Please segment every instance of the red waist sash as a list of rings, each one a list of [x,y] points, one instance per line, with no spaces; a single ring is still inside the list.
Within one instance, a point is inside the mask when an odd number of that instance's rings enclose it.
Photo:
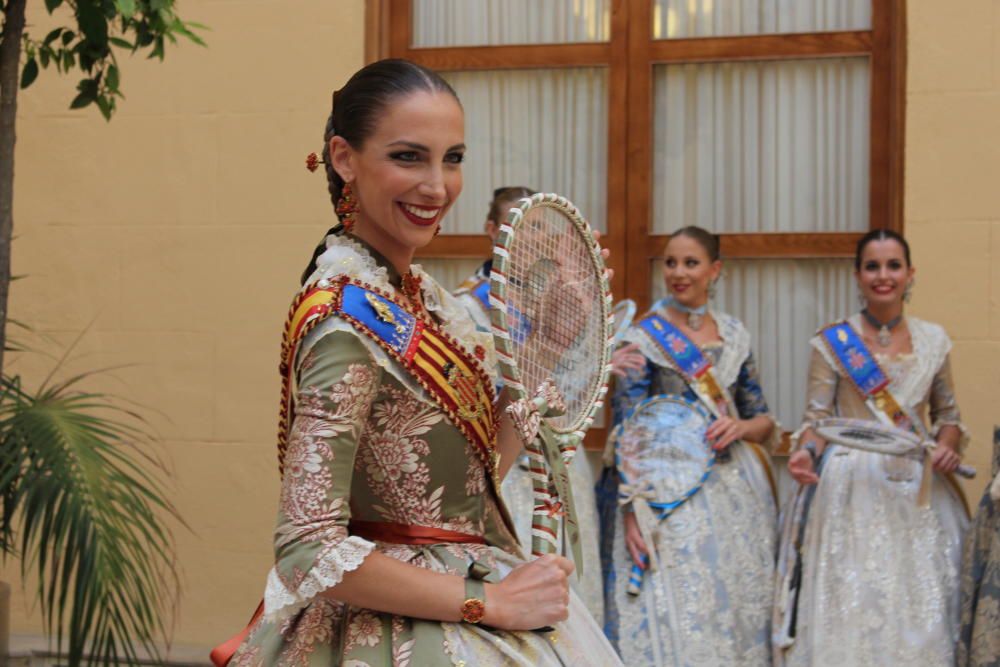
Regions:
[[[426,545],[444,543],[463,543],[486,544],[485,537],[461,532],[423,526],[371,521],[351,520],[348,527],[351,534],[370,540],[395,544],[414,545]]]

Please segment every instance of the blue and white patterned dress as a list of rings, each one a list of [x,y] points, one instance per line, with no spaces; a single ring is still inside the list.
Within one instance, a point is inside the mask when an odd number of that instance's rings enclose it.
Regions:
[[[996,427],[994,435],[994,447],[992,471],[994,476],[992,483],[985,491],[972,526],[967,536],[964,552],[961,585],[961,622],[957,666],[962,667],[1000,667],[1000,427]]]
[[[730,462],[717,464],[703,488],[660,525],[657,548],[660,559],[659,571],[647,571],[640,594],[636,598],[625,593],[632,562],[624,541],[624,514],[617,502],[618,474],[611,465],[605,467],[598,493],[602,528],[601,555],[605,578],[605,631],[627,666],[746,665],[771,665],[770,627],[777,520],[769,457],[760,447],[736,443]],[[701,350],[712,360],[716,375],[732,396],[731,413],[745,419],[770,414],[760,386],[757,368],[750,350],[750,335],[736,317],[713,312],[722,342],[705,346]],[[692,401],[698,400],[680,375],[669,368],[660,351],[634,326],[624,340],[639,343],[648,364],[618,382],[612,399],[616,425],[644,398],[664,394],[682,394]],[[776,427],[769,444],[780,434]]]

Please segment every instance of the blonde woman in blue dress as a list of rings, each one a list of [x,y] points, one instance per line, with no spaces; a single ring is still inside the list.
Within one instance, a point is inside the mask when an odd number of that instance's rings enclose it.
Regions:
[[[866,308],[844,321],[825,327],[812,339],[806,410],[802,425],[792,438],[798,449],[789,459],[789,471],[805,492],[814,489],[807,513],[797,501],[785,511],[776,600],[775,639],[777,664],[792,666],[869,665],[945,666],[954,664],[959,620],[959,577],[962,542],[968,521],[963,499],[950,476],[959,464],[959,455],[967,439],[956,401],[949,362],[950,340],[941,326],[903,314],[904,302],[915,275],[907,242],[895,232],[875,229],[859,240],[855,258],[856,280]],[[925,462],[827,444],[812,430],[818,420],[835,417],[886,423],[888,419],[907,426],[929,415],[929,433],[938,445]],[[865,367],[865,359],[873,359],[890,382],[885,396],[873,382],[868,397],[854,379]],[[918,502],[925,465],[931,467],[928,507]],[[902,407],[894,420],[882,411],[893,402]],[[796,559],[802,576],[796,602]]]
[[[582,576],[571,578],[571,584],[599,625],[603,623],[604,605],[598,548],[598,525],[593,473],[585,452],[573,459],[569,469],[572,488],[579,523],[583,557]],[[531,544],[531,524],[534,505],[532,483],[528,475],[526,457],[521,456],[502,482],[502,495],[512,517],[520,544],[526,547]],[[493,258],[486,260],[453,294],[464,306],[481,331],[490,332],[489,277]],[[484,228],[491,244],[495,242],[508,211],[522,198],[532,196],[535,191],[523,186],[504,186],[494,191]],[[629,366],[635,368],[644,364],[644,359],[630,346],[616,351],[612,359],[612,371],[621,376]]]
[[[705,434],[712,448],[729,451],[730,461],[716,464],[701,490],[655,528],[652,545],[644,540],[630,503],[613,507],[605,501],[618,497],[618,474],[609,464],[602,479],[602,556],[606,556],[606,633],[618,649],[624,663],[631,666],[743,665],[763,667],[770,664],[770,616],[776,533],[776,512],[768,454],[752,442],[772,444],[779,431],[763,397],[747,330],[736,318],[709,308],[709,293],[721,270],[718,238],[699,227],[686,227],[672,234],[665,251],[664,277],[670,295],[626,333],[625,340],[638,346],[645,358],[644,366],[617,383],[613,401],[615,423],[622,421],[645,398],[665,394],[681,394],[693,402],[700,400],[660,345],[641,327],[644,319],[657,316],[662,327],[672,327],[697,346],[710,362],[726,401],[724,412],[710,426]],[[660,567],[646,570],[638,596],[627,593],[631,567],[655,548]]]

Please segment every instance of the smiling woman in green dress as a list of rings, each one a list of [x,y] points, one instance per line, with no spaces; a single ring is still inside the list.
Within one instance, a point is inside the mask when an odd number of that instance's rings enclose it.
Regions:
[[[275,539],[275,564],[267,579],[263,613],[229,665],[556,665],[614,665],[620,662],[567,584],[573,565],[554,554],[527,563],[520,556],[496,486],[522,445],[492,395],[492,339],[479,331],[454,298],[411,262],[416,249],[429,243],[461,189],[464,148],[464,113],[453,90],[435,73],[406,61],[388,60],[364,67],[337,93],[326,130],[323,160],[341,224],[330,231],[307,269],[286,328],[282,487]]]

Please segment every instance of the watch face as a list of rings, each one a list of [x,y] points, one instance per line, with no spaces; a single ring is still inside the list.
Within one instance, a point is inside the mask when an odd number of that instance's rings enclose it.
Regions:
[[[462,615],[463,621],[470,623],[479,623],[483,618],[485,611],[485,604],[482,600],[475,598],[466,599],[462,606]]]

